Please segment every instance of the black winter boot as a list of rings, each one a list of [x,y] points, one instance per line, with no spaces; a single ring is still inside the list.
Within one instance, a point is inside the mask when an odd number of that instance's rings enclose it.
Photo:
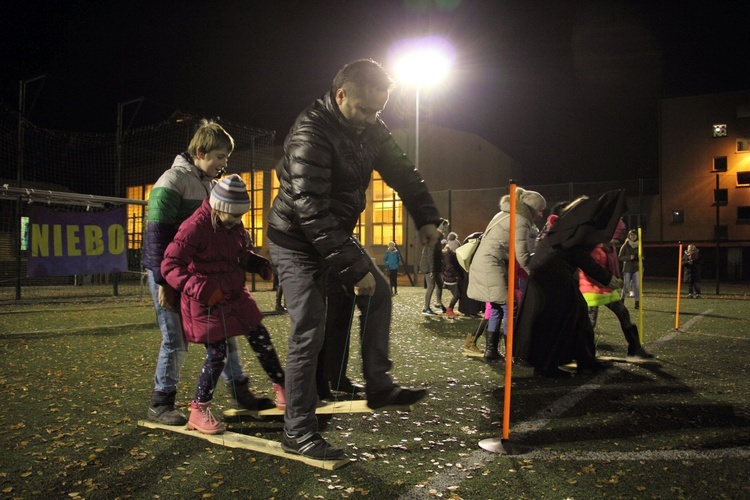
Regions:
[[[485,347],[484,360],[489,361],[501,360],[504,357],[499,353],[498,349],[500,338],[500,333],[497,331],[486,331],[486,340]]]
[[[652,360],[656,357],[648,352],[641,346],[638,330],[636,325],[632,325],[623,331],[624,334],[628,343],[627,360],[632,362]]]
[[[175,408],[175,402],[176,392],[168,393],[153,390],[147,415],[148,419],[155,422],[166,425],[182,426],[186,424],[188,419]]]
[[[249,389],[249,380],[246,379],[240,382],[236,381],[231,381],[226,384],[230,394],[231,403],[235,408],[256,411],[273,408],[277,405],[269,398],[259,398],[252,393]]]

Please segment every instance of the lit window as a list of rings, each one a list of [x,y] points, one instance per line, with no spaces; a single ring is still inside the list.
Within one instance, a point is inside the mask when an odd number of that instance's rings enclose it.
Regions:
[[[240,174],[243,180],[248,188],[248,192],[251,200],[251,208],[249,212],[243,216],[243,223],[252,238],[254,246],[259,248],[263,246],[263,223],[264,219],[263,198],[263,187],[264,171],[254,171]]]
[[[140,249],[142,245],[143,225],[145,206],[133,204],[127,204],[127,220],[128,248],[132,250]],[[144,186],[130,186],[126,188],[126,198],[136,200],[144,200]]]
[[[270,205],[268,206],[273,206],[274,200],[278,194],[280,186],[280,183],[277,175],[273,171],[271,174],[271,188]]]
[[[366,245],[366,235],[365,212],[363,212],[357,222],[354,231],[353,235],[363,246]]]
[[[714,124],[712,128],[713,128],[713,137],[726,137],[727,135],[727,125],[725,124]]]
[[[381,178],[377,172],[373,172],[373,209],[372,213],[373,239],[372,245],[387,245],[390,241],[394,241],[398,244],[403,244],[403,211],[402,202],[394,190],[389,187]]]

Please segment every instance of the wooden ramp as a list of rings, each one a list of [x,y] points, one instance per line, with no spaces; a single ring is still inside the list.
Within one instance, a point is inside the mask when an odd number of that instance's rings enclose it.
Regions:
[[[351,413],[371,413],[377,411],[411,411],[412,406],[388,406],[379,408],[376,410],[369,408],[365,400],[342,400],[320,406],[316,410],[316,414],[325,415]],[[223,411],[224,417],[232,417],[251,416],[257,418],[273,416],[279,417],[284,415],[284,411],[275,408],[257,411],[248,410],[228,409]]]
[[[334,470],[350,463],[350,459],[344,458],[337,460],[320,460],[285,452],[279,442],[246,435],[227,431],[221,434],[210,435],[188,430],[186,426],[170,426],[149,421],[138,420],[138,425],[144,427],[155,429],[161,429],[203,439],[218,445],[249,450],[302,462],[312,466],[328,470]]]

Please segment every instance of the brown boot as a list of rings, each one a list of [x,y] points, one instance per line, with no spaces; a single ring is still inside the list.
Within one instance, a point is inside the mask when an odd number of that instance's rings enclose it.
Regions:
[[[481,349],[477,347],[476,342],[477,338],[472,333],[468,333],[464,345],[464,350],[467,351],[477,353],[484,353]]]

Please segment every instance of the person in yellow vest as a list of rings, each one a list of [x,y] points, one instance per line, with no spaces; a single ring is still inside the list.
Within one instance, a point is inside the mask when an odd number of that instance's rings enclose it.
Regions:
[[[631,322],[629,311],[621,300],[619,292],[611,287],[603,285],[586,275],[583,271],[579,271],[579,287],[589,308],[589,318],[592,324],[592,328],[596,326],[596,314],[591,314],[592,309],[598,311],[598,306],[605,306],[617,316],[628,345],[627,357],[628,361],[642,361],[655,359],[653,355],[649,353],[642,347],[637,326]],[[607,265],[608,255],[605,249],[607,244],[603,243],[592,249],[591,256],[598,264],[606,269],[612,267]],[[609,258],[617,259],[616,255]]]

